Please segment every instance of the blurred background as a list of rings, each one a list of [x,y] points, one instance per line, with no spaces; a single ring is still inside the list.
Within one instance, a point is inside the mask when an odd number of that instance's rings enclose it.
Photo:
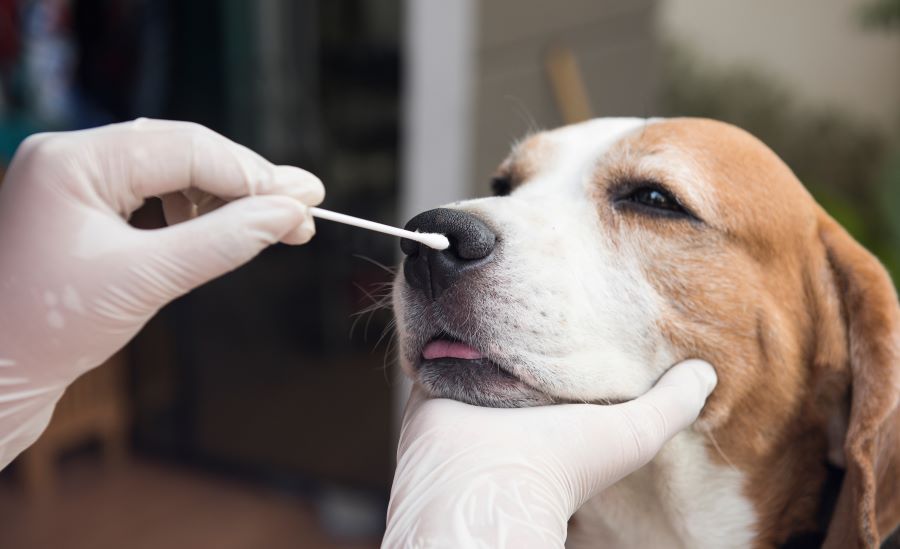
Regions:
[[[194,120],[256,150],[273,162],[300,165],[324,179],[329,209],[400,225],[414,213],[448,201],[486,193],[491,172],[516,139],[529,132],[597,116],[700,115],[731,121],[754,133],[779,153],[826,208],[883,260],[896,278],[900,273],[900,23],[900,0],[815,0],[732,2],[708,0],[431,0],[0,0],[0,177],[22,139],[32,132],[79,129],[142,116]],[[382,306],[399,252],[395,239],[320,221],[316,239],[300,248],[276,245],[250,264],[172,303],[151,321],[131,345],[69,389],[41,440],[0,474],[0,546],[14,548],[377,547],[384,524],[398,413],[408,389],[393,367],[390,313]],[[160,205],[152,199],[130,221],[141,228],[162,224]]]

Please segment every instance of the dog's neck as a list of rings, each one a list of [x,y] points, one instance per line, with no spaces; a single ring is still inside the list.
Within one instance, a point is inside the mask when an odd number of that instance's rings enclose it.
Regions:
[[[676,435],[650,463],[591,500],[576,514],[570,527],[568,547],[724,548],[771,547],[787,543],[786,547],[803,547],[802,543],[811,536],[823,536],[840,482],[841,471],[833,466],[826,471],[823,451],[815,451],[823,442],[811,432],[792,441],[791,447],[774,452],[776,462],[756,470],[756,477],[729,460],[727,447],[723,450],[712,435],[691,430]],[[794,451],[804,454],[823,456],[821,476],[816,471],[797,471],[790,463],[810,469],[811,465],[788,455]],[[752,499],[754,495],[772,504],[772,510],[761,510]],[[784,502],[783,494],[794,494]],[[834,485],[829,493],[829,482]]]
[[[752,546],[757,530],[757,515],[752,503],[742,493],[746,475],[731,466],[711,459],[708,450],[711,442],[707,436],[694,431],[686,431],[677,435],[662,449],[653,461],[588,502],[574,517],[567,546],[574,548],[600,547],[621,548],[634,547],[657,548],[740,548]]]

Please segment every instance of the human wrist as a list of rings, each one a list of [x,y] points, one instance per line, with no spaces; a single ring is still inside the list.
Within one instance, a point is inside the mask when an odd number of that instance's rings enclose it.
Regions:
[[[531,464],[504,466],[501,470],[495,465],[479,465],[474,463],[464,467],[454,467],[451,474],[444,473],[429,475],[412,481],[398,477],[395,482],[388,514],[388,523],[384,547],[428,546],[432,542],[443,545],[518,548],[564,547],[570,513],[564,488],[543,480],[545,471]]]

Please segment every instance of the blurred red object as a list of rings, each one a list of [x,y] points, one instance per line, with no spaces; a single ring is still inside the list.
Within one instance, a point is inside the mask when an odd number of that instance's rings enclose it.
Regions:
[[[10,65],[16,58],[18,54],[20,41],[18,29],[18,17],[17,0],[0,0],[0,68]]]

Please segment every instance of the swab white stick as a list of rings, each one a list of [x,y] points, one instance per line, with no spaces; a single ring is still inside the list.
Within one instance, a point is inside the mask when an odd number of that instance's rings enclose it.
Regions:
[[[414,232],[383,224],[323,209],[316,207],[312,207],[308,209],[314,217],[354,226],[399,237],[416,241],[437,250],[443,250],[449,247],[450,243],[445,235],[437,233],[424,233]]]

